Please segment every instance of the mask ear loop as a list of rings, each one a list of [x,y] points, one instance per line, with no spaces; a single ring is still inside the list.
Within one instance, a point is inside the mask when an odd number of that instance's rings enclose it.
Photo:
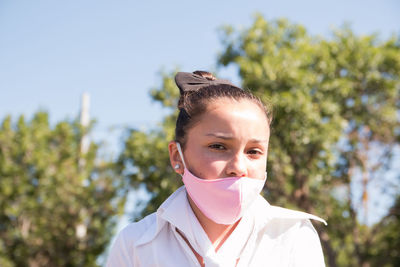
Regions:
[[[176,142],[177,147],[178,151],[179,154],[182,160],[182,162],[184,166],[185,170],[186,169],[186,165],[184,160],[183,155],[180,144],[179,142]]]

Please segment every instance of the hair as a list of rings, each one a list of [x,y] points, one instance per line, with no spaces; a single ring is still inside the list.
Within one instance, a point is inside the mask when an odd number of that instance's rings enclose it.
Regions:
[[[222,98],[226,98],[238,101],[243,100],[248,100],[259,106],[259,108],[265,113],[267,120],[269,126],[272,120],[272,109],[270,105],[266,105],[257,97],[247,90],[242,89],[233,85],[221,83],[222,84],[215,84],[202,87],[195,91],[187,91],[181,90],[181,94],[178,103],[179,114],[176,122],[175,135],[175,141],[179,142],[183,148],[186,142],[186,137],[188,130],[194,126],[200,119],[201,115],[205,113],[209,104],[218,99]],[[208,80],[213,81],[217,79],[210,73],[205,71],[194,71],[193,74],[197,74]]]

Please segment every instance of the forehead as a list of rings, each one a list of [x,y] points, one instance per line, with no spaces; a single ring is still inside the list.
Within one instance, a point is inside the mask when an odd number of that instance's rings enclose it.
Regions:
[[[236,100],[228,98],[221,98],[213,101],[208,104],[205,112],[200,117],[193,129],[196,133],[205,132],[210,133],[219,132],[236,136],[244,137],[246,136],[250,138],[255,137],[263,139],[267,138],[269,135],[269,124],[265,113],[258,105],[251,101],[246,99],[242,100]]]
[[[214,100],[207,104],[205,114],[216,115],[223,112],[227,113],[232,112],[230,113],[236,112],[239,114],[245,114],[249,115],[254,118],[256,116],[261,118],[258,119],[265,119],[268,124],[267,116],[265,112],[259,105],[252,101],[248,99],[242,99],[238,100],[225,97],[221,98],[218,98]]]

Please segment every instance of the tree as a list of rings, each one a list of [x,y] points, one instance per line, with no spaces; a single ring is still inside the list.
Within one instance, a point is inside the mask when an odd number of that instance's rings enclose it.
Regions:
[[[278,203],[295,205],[307,211],[327,216],[335,227],[319,228],[326,253],[330,265],[367,266],[372,239],[371,232],[358,220],[359,212],[367,213],[368,194],[367,187],[375,175],[382,175],[389,164],[395,148],[399,143],[399,120],[397,116],[399,109],[399,94],[400,47],[399,40],[393,38],[380,44],[375,36],[356,37],[348,27],[334,32],[331,41],[309,37],[303,27],[289,24],[286,20],[279,20],[271,24],[258,15],[252,27],[235,36],[229,28],[224,32],[223,41],[225,50],[219,58],[221,65],[234,64],[239,68],[244,87],[254,88],[256,93],[265,99],[271,99],[275,108],[275,122],[271,142],[270,162],[273,178],[270,184],[269,197]],[[364,209],[356,209],[358,200],[353,197],[352,180],[358,176],[362,177],[363,199]],[[344,189],[346,193],[337,195],[338,189]],[[389,182],[382,179],[381,183]]]
[[[161,89],[152,89],[151,94],[154,100],[159,101],[163,106],[171,111],[170,115],[165,117],[163,122],[158,127],[147,132],[140,131],[135,129],[130,129],[127,137],[125,140],[124,148],[119,158],[118,163],[120,169],[119,172],[125,174],[130,181],[133,188],[139,188],[139,186],[144,185],[146,191],[150,193],[151,197],[143,211],[139,213],[141,217],[155,211],[162,202],[181,185],[180,179],[170,165],[168,150],[168,142],[174,139],[174,128],[177,115],[176,106],[179,95],[179,91],[176,88],[174,80],[172,78],[174,73],[168,74],[164,72]]]
[[[0,130],[0,266],[96,266],[97,257],[105,250],[113,233],[115,222],[115,215],[122,210],[125,198],[122,189],[124,184],[113,168],[113,163],[98,158],[97,153],[99,146],[93,142],[85,155],[80,152],[80,139],[88,131],[75,122],[61,121],[54,127],[50,127],[47,112],[37,112],[31,121],[26,121],[23,116],[19,117],[18,122],[13,124],[10,115],[3,120]]]
[[[346,27],[334,32],[331,38],[324,39],[310,36],[302,26],[291,24],[284,19],[268,22],[261,16],[257,16],[252,26],[239,32],[228,26],[221,33],[223,50],[218,59],[220,66],[233,65],[238,69],[243,88],[249,89],[265,101],[273,103],[274,112],[268,160],[269,178],[264,195],[271,203],[291,208],[296,208],[328,218],[329,227],[317,226],[329,266],[369,266],[374,258],[374,247],[378,246],[376,237],[383,228],[369,226],[362,216],[368,213],[368,186],[377,182],[377,176],[380,184],[388,184],[393,181],[385,178],[385,174],[391,163],[395,148],[399,145],[400,137],[398,116],[400,103],[400,41],[394,37],[382,42],[374,35],[359,37]],[[168,162],[167,142],[173,138],[173,123],[177,113],[173,112],[179,92],[174,86],[171,74],[163,74],[163,82],[159,89],[152,89],[152,98],[172,110],[160,126],[149,133],[133,130],[126,141],[126,148],[120,159],[121,166],[132,164],[130,176],[133,186],[144,184],[153,197],[144,213],[153,212],[165,198],[180,185]],[[358,188],[363,189],[362,198],[358,199],[354,192]],[[392,189],[393,198],[400,192]],[[364,208],[358,208],[358,202],[362,203]]]
[[[372,266],[400,266],[400,238],[399,240],[400,232],[400,196],[398,196],[395,203],[388,213],[378,224],[373,227],[372,231],[376,231],[376,234],[372,237],[374,237],[374,244],[377,244],[377,246],[373,247],[372,250],[371,260]]]

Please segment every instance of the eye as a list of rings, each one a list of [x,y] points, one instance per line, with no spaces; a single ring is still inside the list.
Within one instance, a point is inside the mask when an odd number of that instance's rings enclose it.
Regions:
[[[212,144],[208,146],[210,148],[214,150],[224,150],[226,149],[224,145],[216,143],[217,144]]]
[[[247,151],[247,154],[254,155],[262,155],[264,154],[262,150],[258,149],[251,149]]]

